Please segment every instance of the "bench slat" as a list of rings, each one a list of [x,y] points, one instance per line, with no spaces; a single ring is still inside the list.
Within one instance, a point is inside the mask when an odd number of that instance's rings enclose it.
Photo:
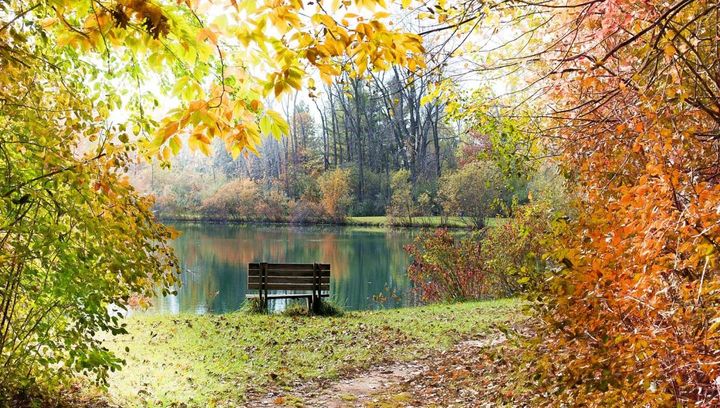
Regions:
[[[315,278],[311,276],[310,277],[302,276],[271,276],[266,277],[266,283],[290,283],[311,284],[315,282]],[[261,283],[262,277],[260,276],[248,276],[248,283]],[[330,282],[330,276],[319,277],[319,283],[326,284]]]
[[[264,287],[268,290],[303,290],[312,291],[315,285],[311,284],[289,283],[267,283]],[[248,283],[248,290],[260,290],[262,287],[262,283]],[[324,290],[326,291],[330,289],[329,284],[325,283],[320,285],[320,290]]]
[[[313,270],[313,264],[278,264],[268,263],[267,265],[268,271],[300,271]],[[258,263],[249,263],[249,270],[260,270],[260,264]],[[325,270],[330,271],[330,264],[318,264],[318,267],[323,271]]]
[[[299,263],[268,263],[268,267],[277,267],[282,268],[291,267],[289,268],[300,266],[308,266],[312,267],[312,263],[307,264]],[[259,268],[261,264],[256,262],[254,263],[250,263],[248,264],[250,268]],[[330,268],[330,264],[322,263],[317,263],[321,268],[328,269]]]
[[[294,299],[311,298],[313,294],[268,294],[268,299]],[[258,294],[247,294],[245,298],[258,298],[261,296]],[[319,296],[324,297],[328,297],[331,296],[327,293],[324,293]]]
[[[311,267],[309,270],[272,270],[268,269],[267,276],[291,276],[302,277],[313,276],[313,271]],[[260,269],[248,269],[248,276],[260,276]],[[328,277],[331,275],[330,270],[320,270],[318,274],[322,277]]]

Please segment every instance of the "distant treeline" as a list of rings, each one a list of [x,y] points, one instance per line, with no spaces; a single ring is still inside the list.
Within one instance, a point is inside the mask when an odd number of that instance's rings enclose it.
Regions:
[[[341,222],[346,216],[387,215],[391,223],[406,224],[412,217],[434,215],[471,217],[477,226],[482,226],[487,217],[508,216],[514,202],[526,202],[529,190],[544,182],[535,174],[507,175],[489,160],[482,160],[483,151],[489,144],[485,135],[475,133],[463,134],[457,130],[460,126],[450,126],[444,112],[444,102],[428,98],[430,78],[422,78],[409,81],[403,70],[392,70],[368,80],[345,77],[324,88],[322,96],[312,100],[312,108],[297,96],[286,99],[282,109],[290,126],[290,135],[280,140],[269,138],[262,144],[259,155],[250,155],[233,160],[221,145],[214,146],[211,160],[184,152],[174,159],[172,171],[166,171],[155,165],[135,169],[136,182],[146,191],[152,191],[157,198],[155,209],[161,216],[296,222],[300,223]]]

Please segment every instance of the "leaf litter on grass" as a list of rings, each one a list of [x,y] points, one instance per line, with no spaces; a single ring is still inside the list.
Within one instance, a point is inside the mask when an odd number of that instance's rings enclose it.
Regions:
[[[383,408],[390,407],[439,407],[520,406],[527,405],[529,401],[527,393],[521,388],[514,374],[519,366],[517,342],[507,342],[505,335],[499,331],[483,333],[464,340],[447,350],[430,352],[418,360],[383,364],[336,381],[312,381],[287,391],[278,390],[269,392],[265,397],[251,402],[247,406],[260,407],[287,406],[321,407],[334,408],[357,407]]]

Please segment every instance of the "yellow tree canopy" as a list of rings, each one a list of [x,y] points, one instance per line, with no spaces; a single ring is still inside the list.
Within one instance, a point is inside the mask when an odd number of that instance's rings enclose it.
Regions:
[[[21,63],[29,59],[62,59],[64,63],[52,67],[60,71],[72,71],[74,79],[89,85],[89,96],[98,119],[108,119],[112,112],[121,111],[130,114],[126,128],[116,130],[121,140],[143,140],[144,153],[167,159],[186,143],[191,149],[209,153],[212,138],[220,137],[234,157],[245,151],[255,152],[262,135],[282,136],[289,128],[280,115],[265,105],[266,100],[305,87],[313,90],[315,75],[327,82],[345,70],[357,76],[372,68],[382,69],[394,64],[414,69],[423,66],[421,37],[392,29],[382,0],[334,1],[304,3],[298,0],[218,1],[187,0],[174,2],[139,0],[52,0],[38,2],[12,1],[1,4],[4,24],[0,31],[0,58]],[[148,117],[147,112],[171,99],[175,107],[160,118]],[[17,44],[27,45],[21,51]]]

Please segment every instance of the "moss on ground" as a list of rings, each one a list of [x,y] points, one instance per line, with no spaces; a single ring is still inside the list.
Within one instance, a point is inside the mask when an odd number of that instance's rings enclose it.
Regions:
[[[112,374],[108,392],[110,401],[122,406],[164,406],[185,404],[189,406],[233,406],[244,401],[248,393],[257,393],[272,387],[282,387],[298,380],[317,378],[336,378],[346,371],[363,368],[385,361],[402,361],[415,359],[429,351],[446,349],[462,338],[487,330],[491,325],[511,322],[521,317],[519,300],[506,299],[494,301],[465,303],[379,311],[349,312],[340,317],[319,317],[247,314],[240,312],[223,315],[134,316],[128,319],[128,334],[110,339],[105,344],[128,362],[122,371]]]

